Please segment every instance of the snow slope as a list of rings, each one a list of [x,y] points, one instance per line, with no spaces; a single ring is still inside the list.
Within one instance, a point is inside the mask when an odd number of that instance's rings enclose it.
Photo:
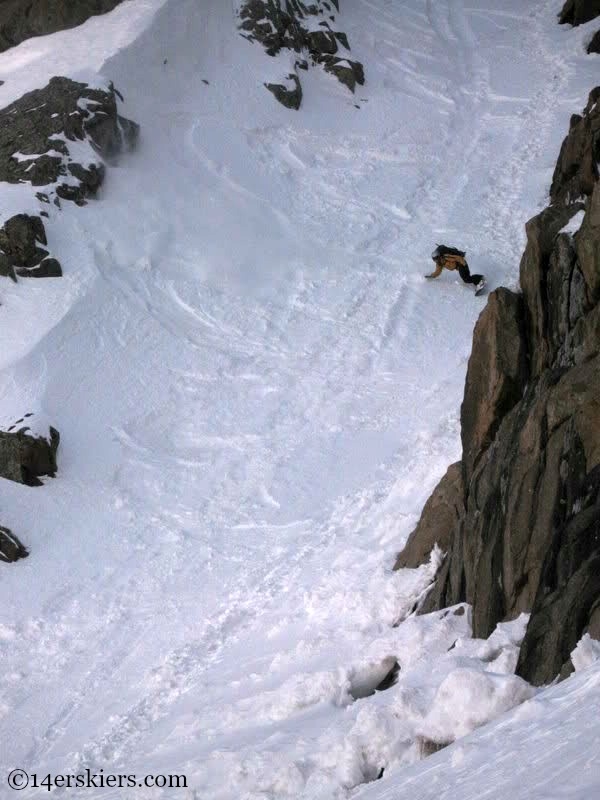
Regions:
[[[558,2],[500,2],[345,0],[341,15],[355,55],[366,66],[367,84],[354,95],[318,69],[303,77],[306,98],[299,114],[280,107],[261,84],[287,71],[289,56],[272,59],[237,35],[233,5],[221,0],[132,0],[74,30],[27,42],[0,56],[0,103],[9,102],[53,74],[112,78],[126,98],[121,112],[142,124],[141,149],[110,170],[98,203],[54,212],[47,225],[50,249],[64,264],[63,280],[2,285],[0,423],[6,426],[27,410],[62,431],[58,478],[37,490],[2,482],[0,518],[32,548],[30,558],[2,572],[0,587],[0,775],[15,765],[42,774],[91,770],[187,773],[191,799],[343,798],[385,769],[380,792],[422,755],[425,738],[459,736],[532,694],[512,675],[523,619],[497,632],[491,642],[470,642],[468,612],[404,620],[429,580],[432,568],[393,574],[390,566],[434,484],[460,452],[459,412],[472,328],[484,302],[448,275],[433,283],[423,280],[436,240],[460,245],[492,286],[515,283],[525,220],[541,208],[569,115],[584,105],[597,63],[580,46],[590,26],[570,32],[555,25]],[[373,689],[395,658],[403,669],[393,689],[354,701]],[[124,797],[123,790],[103,789],[84,796]],[[598,697],[593,680],[581,690]]]

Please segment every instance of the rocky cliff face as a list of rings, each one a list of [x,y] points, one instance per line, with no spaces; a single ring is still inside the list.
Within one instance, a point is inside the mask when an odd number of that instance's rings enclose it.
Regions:
[[[396,566],[417,566],[436,540],[448,553],[436,581],[421,610],[426,612],[464,601],[472,604],[474,636],[487,638],[498,622],[530,610],[531,614],[516,673],[538,685],[570,672],[570,653],[585,632],[600,638],[600,185],[597,166],[600,160],[600,89],[593,90],[583,114],[574,116],[562,147],[552,183],[550,205],[526,224],[527,244],[520,266],[521,295],[500,288],[494,292],[476,324],[461,413],[462,462],[459,470],[454,466],[437,487]]]
[[[301,0],[244,0],[239,13],[241,30],[247,40],[260,42],[270,56],[275,56],[283,50],[289,50],[297,55],[293,63],[293,71],[285,76],[281,84],[264,84],[284,106],[298,110],[302,101],[302,88],[298,70],[307,70],[309,66],[319,64],[353,92],[357,84],[364,84],[364,71],[361,63],[350,58],[350,46],[347,35],[339,29],[335,15],[339,10],[339,0],[314,0],[306,3]]]
[[[81,24],[91,16],[105,13],[116,7],[123,0],[3,0],[0,4],[0,53],[29,38],[47,34],[74,27]]]

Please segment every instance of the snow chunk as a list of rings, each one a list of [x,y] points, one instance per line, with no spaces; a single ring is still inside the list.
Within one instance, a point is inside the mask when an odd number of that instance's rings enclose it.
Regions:
[[[479,659],[485,663],[486,672],[509,674],[514,673],[517,665],[520,647],[524,638],[530,614],[522,613],[519,617],[511,621],[499,623],[488,639],[459,639],[456,643],[457,654]]]
[[[11,641],[16,638],[16,634],[15,630],[13,626],[8,626],[4,624],[0,623],[0,641]]]
[[[600,660],[600,641],[591,638],[587,632],[580,640],[571,654],[571,659],[575,669],[578,672],[588,667],[593,663]]]
[[[478,727],[529,699],[535,694],[535,689],[518,676],[510,675],[491,674],[472,668],[459,668],[450,673],[437,690],[431,710],[423,722],[421,733],[424,737],[440,744],[448,743],[468,734]]]
[[[580,228],[584,218],[585,214],[585,210],[578,211],[560,231],[560,233],[568,233],[572,235],[578,232]]]
[[[43,156],[53,157],[62,159],[65,155],[55,150],[50,150],[46,152],[39,154],[25,154],[19,151],[13,153],[11,157],[20,163],[26,161],[34,161],[39,158]]]

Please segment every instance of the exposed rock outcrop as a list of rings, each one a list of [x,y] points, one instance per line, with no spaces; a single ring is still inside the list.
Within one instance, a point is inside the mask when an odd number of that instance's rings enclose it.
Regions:
[[[54,77],[44,89],[32,91],[0,111],[0,181],[11,183],[28,183],[39,189],[37,196],[42,204],[56,203],[59,207],[62,199],[84,205],[89,197],[96,194],[104,178],[105,162],[110,163],[123,151],[133,148],[138,138],[138,125],[120,116],[117,109],[117,92],[111,84],[105,91],[61,77]],[[14,279],[18,276],[35,277],[59,277],[62,273],[61,265],[42,246],[47,244],[45,229],[41,217],[18,213],[6,222],[0,232],[0,274]],[[82,157],[80,148],[75,158],[73,143],[88,143],[89,157]]]
[[[36,187],[51,187],[40,195],[49,201],[53,196],[83,204],[87,197],[96,193],[104,177],[103,159],[111,162],[122,150],[132,149],[137,139],[138,125],[118,115],[115,89],[111,85],[108,90],[99,90],[63,77],[54,77],[44,88],[30,92],[0,111],[0,181],[11,183],[29,182]],[[71,153],[70,142],[88,141],[98,156],[80,164]]]
[[[0,477],[30,486],[43,486],[40,476],[47,476],[54,477],[57,470],[56,456],[60,439],[59,433],[55,428],[50,427],[48,438],[32,435],[27,427],[23,427],[16,431],[0,431]]]
[[[598,30],[593,36],[588,45],[586,51],[589,54],[596,53],[594,54],[600,53],[600,30]]]
[[[333,56],[321,58],[321,62],[326,72],[334,75],[341,83],[345,85],[354,93],[357,84],[362,85],[365,83],[364,69],[360,62],[350,60],[346,58]]]
[[[570,24],[576,26],[587,22],[593,19],[600,14],[600,0],[566,0],[566,1],[559,15],[559,20],[560,24]]]
[[[297,75],[292,73],[288,75],[288,85],[267,83],[265,85],[268,90],[271,91],[278,101],[287,108],[298,110],[300,107],[302,99],[302,90],[300,81]]]
[[[29,38],[52,33],[80,25],[91,16],[105,13],[116,7],[123,0],[4,0],[0,5],[0,52],[18,44]]]
[[[10,529],[0,526],[0,562],[12,563],[23,558],[26,558],[29,554],[28,550],[12,532]]]
[[[425,509],[421,523],[409,540],[407,556],[400,554],[397,565],[415,565],[427,559],[433,542],[445,537],[447,556],[421,612],[465,602],[473,605],[473,635],[487,638],[498,623],[526,611],[532,612],[517,667],[518,675],[540,685],[570,671],[569,654],[584,633],[600,636],[600,183],[592,160],[600,121],[599,90],[594,90],[583,114],[572,127],[563,145],[552,185],[551,205],[526,224],[527,245],[520,264],[521,295],[502,289],[493,292],[476,325],[461,414],[463,496],[452,503],[459,516],[449,516],[437,488]],[[448,537],[448,519],[456,520]],[[578,215],[579,229],[572,218]]]
[[[320,64],[353,92],[357,84],[365,84],[363,64],[350,58],[350,46],[346,34],[338,29],[334,12],[339,12],[339,0],[314,0],[306,3],[301,0],[244,0],[239,11],[241,34],[250,41],[259,41],[269,55],[275,56],[283,49],[287,49],[299,55],[294,64],[295,73],[288,76],[288,81],[293,80],[296,85],[290,89],[286,84],[265,84],[278,100],[288,108],[299,109],[302,98],[302,90],[297,69],[308,69],[309,64]]]
[[[16,281],[16,275],[27,277],[59,277],[63,274],[58,260],[49,257],[48,251],[39,245],[47,245],[46,231],[40,217],[23,214],[18,214],[9,219],[0,230],[0,274],[4,274]]]

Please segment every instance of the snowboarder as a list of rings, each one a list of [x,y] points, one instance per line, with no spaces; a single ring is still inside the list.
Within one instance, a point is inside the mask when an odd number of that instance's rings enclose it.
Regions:
[[[436,265],[436,268],[434,272],[425,276],[427,278],[437,278],[441,273],[444,268],[452,271],[457,269],[461,278],[465,283],[474,285],[476,295],[480,294],[485,285],[485,279],[483,275],[477,274],[471,274],[465,256],[465,252],[452,247],[438,244],[432,254],[432,258]]]

